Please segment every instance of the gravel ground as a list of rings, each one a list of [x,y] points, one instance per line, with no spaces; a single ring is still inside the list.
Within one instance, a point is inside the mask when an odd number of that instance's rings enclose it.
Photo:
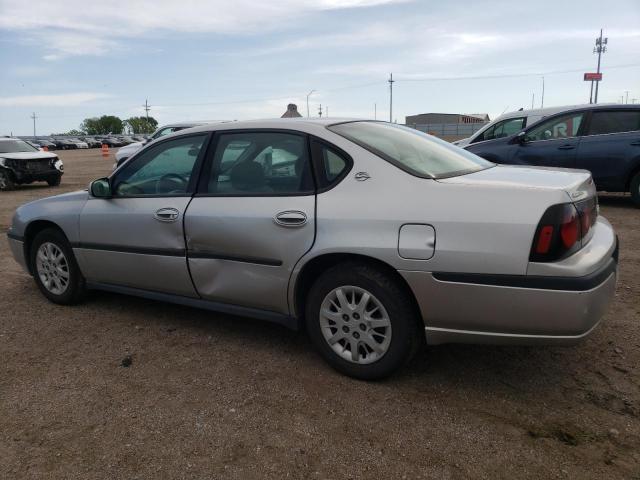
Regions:
[[[72,308],[49,304],[10,256],[6,241],[0,241],[0,468],[0,478],[170,478],[174,479],[257,478],[521,478],[640,479],[640,395],[638,319],[640,312],[640,214],[623,195],[601,197],[602,213],[613,223],[621,239],[620,275],[616,299],[602,326],[579,346],[567,348],[508,348],[448,345],[428,349],[401,373],[384,382],[368,383],[345,378],[328,368],[314,352],[305,336],[270,324],[107,293],[93,293],[85,303]],[[0,194],[0,227],[7,228],[15,207],[29,200],[86,187],[90,180],[108,174],[112,163],[96,150],[61,152],[67,171],[59,188],[36,184]]]

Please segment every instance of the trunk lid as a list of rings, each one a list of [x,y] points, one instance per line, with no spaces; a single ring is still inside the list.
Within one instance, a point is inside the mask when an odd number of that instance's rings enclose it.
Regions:
[[[566,192],[572,202],[577,202],[596,195],[595,185],[589,171],[549,167],[519,166],[495,165],[497,166],[465,175],[437,180],[442,183],[459,184],[466,184],[479,186],[511,188],[517,189],[524,188],[555,190],[560,190]]]

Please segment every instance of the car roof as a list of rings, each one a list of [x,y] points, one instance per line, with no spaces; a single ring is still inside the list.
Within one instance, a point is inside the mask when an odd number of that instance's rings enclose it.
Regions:
[[[310,119],[308,118],[276,118],[272,119],[263,119],[226,122],[214,124],[207,124],[188,129],[189,132],[203,132],[217,130],[265,129],[286,129],[302,131],[315,130],[322,130],[331,125],[339,123],[358,121],[374,121],[374,120],[351,118]],[[185,130],[171,134],[173,135],[185,132]]]

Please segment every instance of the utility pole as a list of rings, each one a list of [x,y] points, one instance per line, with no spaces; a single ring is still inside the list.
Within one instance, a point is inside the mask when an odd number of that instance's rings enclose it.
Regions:
[[[33,119],[33,136],[36,137],[36,118],[38,118],[35,113],[34,111],[31,116],[29,117]]]
[[[545,87],[545,83],[544,76],[542,76],[542,89],[541,104],[541,108],[544,108],[544,101]]]
[[[625,91],[625,104],[628,104],[628,99],[629,91],[627,91],[629,90]]]
[[[328,106],[325,106],[325,115],[328,119],[329,115],[329,110]]]
[[[601,55],[606,52],[606,46],[608,42],[608,38],[603,38],[602,33],[603,35],[603,31],[601,28],[599,38],[596,39],[595,46],[592,53],[598,53],[597,72],[599,75],[601,64]],[[596,80],[595,90],[595,94],[594,103],[598,104],[598,96],[599,80]]]
[[[319,107],[319,111],[318,111],[320,119],[322,116],[322,106],[320,103]]]
[[[377,103],[374,103],[374,120],[377,120]]]
[[[536,92],[532,93],[532,99],[531,108],[534,109],[535,93]]]
[[[150,107],[152,106],[148,105],[148,101],[149,100],[145,99],[145,103],[143,106],[144,110],[145,108],[147,123],[149,119],[149,110],[152,108]]]
[[[391,73],[390,72],[390,76],[388,82],[389,82],[390,92],[390,99],[389,118],[389,122],[392,122],[393,106],[393,85],[394,81]]]
[[[311,90],[306,96],[307,115],[308,118],[309,116],[309,98],[315,91],[316,90]]]

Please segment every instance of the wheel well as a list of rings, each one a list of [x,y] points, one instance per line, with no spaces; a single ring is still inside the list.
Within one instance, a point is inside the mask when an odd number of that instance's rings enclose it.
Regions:
[[[29,270],[32,275],[30,260],[32,243],[36,235],[43,230],[50,228],[56,229],[64,235],[64,233],[58,225],[50,221],[42,220],[37,220],[28,224],[24,236],[24,250],[25,260]]]
[[[404,278],[399,274],[397,270],[388,264],[378,259],[364,255],[343,253],[333,253],[317,256],[304,265],[297,278],[294,294],[295,310],[300,327],[304,327],[305,302],[308,292],[316,279],[325,271],[339,264],[349,262],[357,262],[367,264],[376,268],[384,272],[397,281],[401,288],[405,289],[411,299],[412,307],[416,315],[416,318],[422,320],[422,316],[416,299],[410,287]]]
[[[631,183],[633,179],[636,175],[640,173],[640,165],[638,165],[635,169],[631,171],[631,172],[628,176],[625,187],[625,192],[629,192],[631,188]]]

